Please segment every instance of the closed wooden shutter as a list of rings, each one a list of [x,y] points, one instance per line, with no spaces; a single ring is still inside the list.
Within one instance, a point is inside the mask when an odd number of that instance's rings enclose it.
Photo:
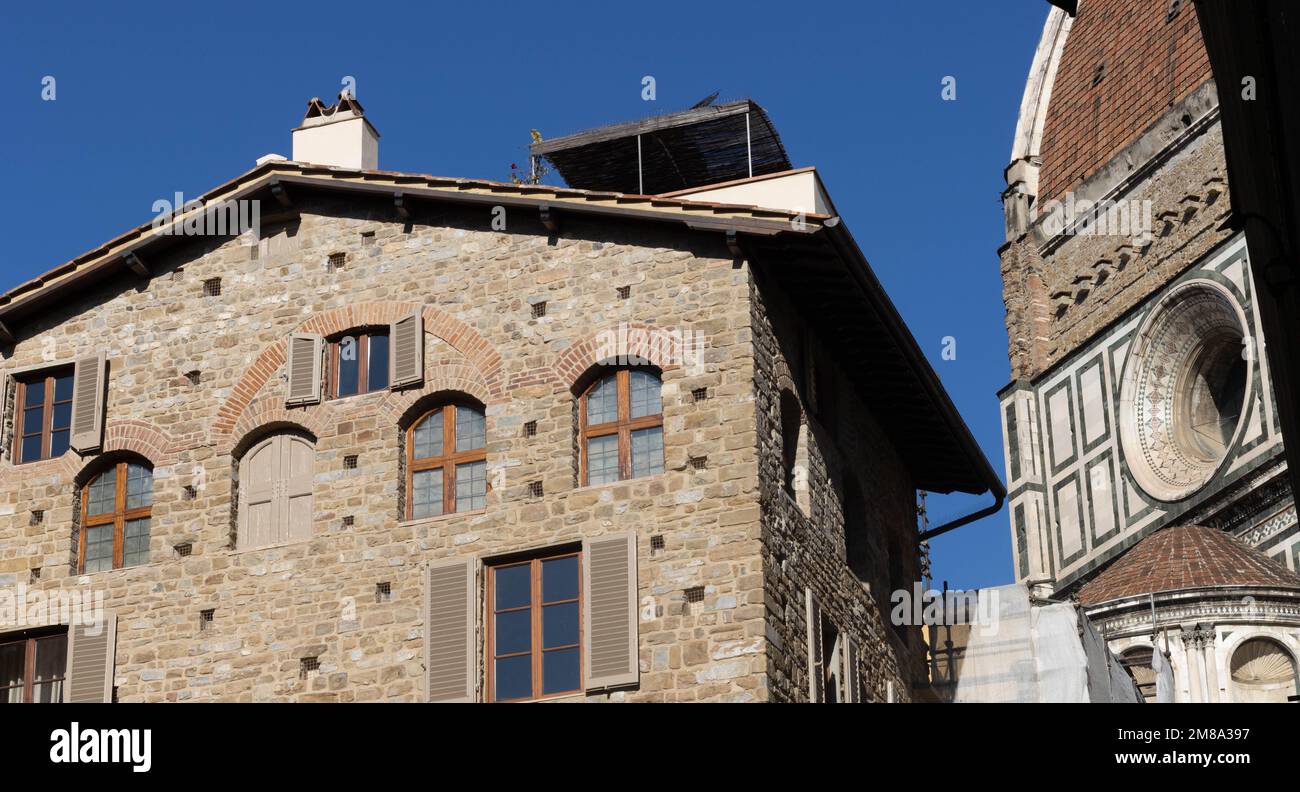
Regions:
[[[585,688],[590,690],[635,684],[639,678],[637,614],[636,603],[637,589],[636,534],[629,532],[584,541],[584,612]]]
[[[425,637],[428,701],[446,703],[475,701],[478,677],[477,648],[477,596],[476,563],[473,558],[434,564],[429,567],[425,598],[426,627]]]
[[[859,664],[856,644],[851,637],[845,636],[842,645],[842,655],[843,669],[842,676],[844,680],[844,694],[841,700],[845,703],[861,703],[861,690],[859,676]]]
[[[821,619],[820,608],[815,595],[810,588],[805,588],[805,614],[807,629],[807,652],[809,688],[808,693],[810,702],[817,703],[824,701],[823,689],[824,683],[824,668],[822,656]]]
[[[399,388],[422,382],[424,357],[423,342],[424,336],[422,311],[418,310],[390,324],[390,356],[391,388]]]
[[[290,339],[288,354],[288,395],[286,401],[287,405],[305,405],[319,402],[321,391],[323,337],[313,334],[293,334]]]
[[[81,358],[75,361],[70,442],[73,449],[83,454],[96,451],[101,447],[103,432],[106,361],[103,354]]]
[[[112,699],[112,687],[115,663],[116,619],[112,611],[104,610],[101,623],[94,625],[73,624],[69,626],[67,652],[64,703],[110,703]]]
[[[314,447],[304,439],[291,435],[275,435],[251,449],[240,465],[240,527],[237,537],[237,546],[241,549],[278,544],[310,538],[312,534],[312,520],[314,473]]]

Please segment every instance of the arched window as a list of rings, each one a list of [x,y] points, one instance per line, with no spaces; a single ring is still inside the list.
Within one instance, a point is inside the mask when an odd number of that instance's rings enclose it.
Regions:
[[[622,369],[598,379],[585,390],[579,402],[581,480],[586,485],[600,485],[637,477],[659,474],[664,471],[663,423],[660,377],[651,371]]]
[[[237,549],[248,549],[311,538],[312,533],[314,466],[315,455],[312,443],[303,437],[290,433],[278,433],[270,436],[253,445],[240,462],[239,475],[239,527],[237,535]]]
[[[412,424],[407,431],[406,514],[410,520],[452,513],[477,510],[485,507],[487,490],[485,414],[480,407],[467,404],[449,404],[434,408]]]
[[[115,461],[99,472],[84,485],[81,495],[81,527],[78,555],[82,574],[148,563],[149,555],[153,478],[153,471],[147,464],[132,460]]]
[[[1286,703],[1290,697],[1298,695],[1296,666],[1291,654],[1277,642],[1266,638],[1252,638],[1243,642],[1233,653],[1231,660],[1231,674],[1234,685],[1234,702],[1269,702]]]
[[[1153,667],[1153,649],[1149,647],[1135,647],[1126,651],[1121,655],[1120,662],[1134,682],[1143,698],[1148,702],[1154,703],[1156,699],[1156,676]]]

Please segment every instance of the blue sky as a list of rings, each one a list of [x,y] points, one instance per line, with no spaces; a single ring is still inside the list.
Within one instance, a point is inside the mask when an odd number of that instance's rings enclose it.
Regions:
[[[796,166],[816,165],[844,218],[997,470],[1003,469],[995,392],[1009,380],[997,254],[1004,235],[999,194],[1024,81],[1049,4],[1041,0],[913,3],[779,4],[759,3],[518,4],[497,2],[395,5],[379,3],[135,4],[129,13],[103,4],[7,4],[0,12],[0,143],[10,184],[0,195],[0,290],[12,287],[151,218],[153,201],[181,192],[190,198],[247,170],[265,152],[290,153],[290,135],[311,96],[334,97],[344,76],[355,77],[358,97],[381,133],[381,168],[507,180],[510,162],[526,163],[530,127],[552,137],[596,125],[681,109],[717,90],[723,99],[751,97],[767,108]],[[1006,511],[936,540],[931,554],[937,581],[965,588],[1013,579]],[[983,501],[953,497],[931,499],[932,523],[960,515]],[[641,78],[655,76],[657,101],[641,100]],[[41,101],[42,77],[55,77],[56,101]],[[957,100],[941,100],[943,77],[956,78]],[[941,360],[945,336],[956,338],[956,361]]]

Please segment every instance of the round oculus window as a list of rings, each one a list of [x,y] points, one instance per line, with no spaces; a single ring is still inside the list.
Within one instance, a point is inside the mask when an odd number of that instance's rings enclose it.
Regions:
[[[1221,466],[1239,431],[1253,372],[1253,362],[1245,342],[1245,315],[1229,291],[1213,281],[1197,280],[1178,286],[1157,305],[1136,336],[1125,364],[1120,396],[1120,427],[1122,451],[1135,480],[1148,495],[1165,502],[1188,497],[1207,483]]]

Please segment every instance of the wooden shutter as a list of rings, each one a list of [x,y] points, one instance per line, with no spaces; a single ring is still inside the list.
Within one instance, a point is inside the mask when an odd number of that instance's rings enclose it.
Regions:
[[[859,664],[856,644],[850,636],[844,636],[842,646],[842,674],[844,681],[844,694],[841,700],[845,703],[861,703],[861,690],[859,676]]]
[[[584,687],[589,690],[634,684],[639,680],[638,634],[636,599],[637,591],[636,536],[634,531],[585,540],[583,548],[584,582]]]
[[[394,389],[420,383],[423,379],[424,352],[423,347],[424,336],[422,311],[418,310],[390,324],[390,343],[389,347],[391,380],[390,387]]]
[[[64,702],[69,703],[110,703],[112,699],[112,687],[115,663],[116,619],[113,611],[105,610],[100,624],[96,625],[69,624],[64,692]]]
[[[321,391],[323,339],[320,335],[310,334],[292,334],[289,342],[288,359],[288,395],[286,401],[287,405],[305,405],[319,402]]]
[[[70,443],[73,449],[83,454],[96,451],[101,447],[103,431],[106,361],[103,354],[76,359],[74,367],[74,376]]]
[[[428,700],[432,702],[475,702],[478,678],[476,617],[477,609],[476,561],[471,558],[430,565],[425,595],[426,630],[425,639]]]
[[[810,702],[819,703],[823,701],[824,672],[822,654],[821,619],[820,608],[815,595],[810,588],[805,588],[805,614],[807,629],[807,651],[809,688],[808,693]]]

